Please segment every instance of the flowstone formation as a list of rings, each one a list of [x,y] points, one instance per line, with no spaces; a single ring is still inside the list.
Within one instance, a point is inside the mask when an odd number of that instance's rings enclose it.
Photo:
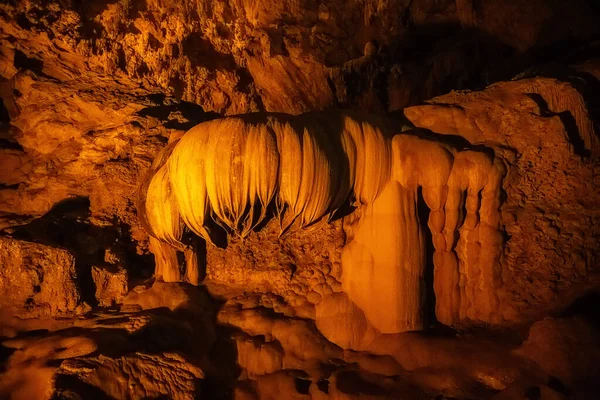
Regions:
[[[217,225],[243,238],[264,221],[270,208],[275,215],[281,236],[305,227],[315,228],[333,219],[340,209],[353,204],[359,217],[352,214],[345,218],[346,243],[341,252],[341,286],[334,289],[343,292],[379,333],[398,333],[426,328],[426,248],[423,229],[429,229],[433,247],[433,285],[436,299],[435,314],[440,322],[451,325],[465,319],[490,323],[502,321],[500,302],[496,293],[500,281],[503,235],[499,229],[502,181],[507,172],[505,162],[490,149],[460,149],[410,131],[399,133],[389,121],[344,113],[313,113],[295,117],[280,115],[253,115],[213,120],[197,126],[169,145],[154,163],[153,170],[141,190],[139,209],[148,231],[152,234],[151,247],[157,262],[156,277],[167,282],[186,281],[198,286],[200,277],[197,246],[182,244],[185,228],[214,246]],[[186,254],[185,273],[181,274],[176,249]],[[427,221],[419,221],[419,205],[426,208]],[[347,313],[350,320],[359,316]]]

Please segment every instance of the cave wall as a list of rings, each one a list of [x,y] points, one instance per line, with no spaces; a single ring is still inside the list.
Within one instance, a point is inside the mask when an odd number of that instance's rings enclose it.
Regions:
[[[560,294],[591,286],[596,268],[597,175],[593,162],[597,149],[596,126],[591,122],[595,109],[588,92],[597,67],[591,62],[581,63],[598,28],[594,22],[597,11],[592,3],[534,2],[511,1],[500,6],[494,1],[436,1],[352,2],[341,7],[335,2],[285,2],[266,7],[262,2],[92,2],[8,2],[1,5],[0,94],[2,98],[0,224],[7,234],[71,250],[83,261],[78,268],[106,263],[106,253],[122,254],[116,262],[146,277],[153,265],[147,254],[147,235],[138,224],[133,194],[157,152],[196,123],[219,116],[256,111],[274,111],[294,114],[333,107],[358,108],[377,113],[403,110],[409,122],[455,140],[458,135],[472,144],[493,148],[512,167],[503,188],[506,199],[501,225],[506,232],[502,261],[502,320],[512,321],[562,300]],[[482,91],[449,93],[420,106],[416,104],[454,89],[483,89],[488,83],[510,78],[534,62],[545,62],[556,56],[587,78],[582,84],[562,74],[555,81],[534,78],[498,84]],[[71,227],[67,233],[60,230],[65,219]],[[34,228],[21,226],[38,220]],[[309,235],[304,238],[309,246],[314,238]],[[547,73],[531,70],[530,75]]]

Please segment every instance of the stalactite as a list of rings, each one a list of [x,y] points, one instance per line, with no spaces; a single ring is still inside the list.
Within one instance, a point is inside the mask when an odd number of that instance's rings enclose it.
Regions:
[[[506,167],[501,159],[495,158],[488,180],[481,193],[481,206],[479,211],[480,219],[480,228],[479,237],[480,247],[479,268],[481,272],[481,280],[478,286],[479,290],[477,294],[478,298],[484,295],[487,300],[482,302],[482,308],[479,319],[495,323],[500,322],[502,316],[498,292],[502,285],[501,274],[501,261],[503,238],[500,228],[501,216],[500,210],[503,180],[506,174]]]
[[[367,122],[347,114],[328,116],[315,113],[296,117],[271,114],[223,118],[198,125],[160,155],[152,170],[149,182],[142,186],[142,217],[152,234],[151,247],[157,259],[156,276],[167,281],[186,281],[196,285],[200,283],[201,266],[193,247],[184,249],[181,240],[184,225],[211,244],[211,233],[206,223],[211,218],[230,232],[245,236],[266,217],[266,208],[274,201],[282,233],[326,222],[353,195],[361,215],[352,225],[353,234],[342,252],[342,286],[350,301],[360,307],[368,321],[383,334],[423,329],[426,293],[424,277],[426,247],[418,212],[419,190],[429,211],[427,225],[433,241],[434,289],[436,300],[436,317],[440,322],[451,325],[466,319],[489,321],[499,316],[499,301],[496,292],[499,284],[502,237],[499,224],[500,191],[505,169],[503,164],[485,151],[471,150],[458,151],[451,146],[409,133],[393,135],[394,129],[375,120]],[[187,271],[182,278],[175,250],[184,251]]]
[[[186,271],[185,272],[184,280],[192,285],[197,286],[201,283],[200,268],[198,259],[198,255],[195,248],[189,248],[184,251]]]
[[[167,282],[177,282],[181,281],[181,275],[179,265],[177,258],[177,252],[175,248],[151,236],[149,239],[149,249],[154,254],[156,266],[155,273],[156,279],[161,279]]]

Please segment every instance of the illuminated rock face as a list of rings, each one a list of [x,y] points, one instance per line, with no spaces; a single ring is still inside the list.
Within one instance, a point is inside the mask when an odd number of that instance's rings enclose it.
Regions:
[[[0,274],[0,304],[6,315],[10,314],[12,308],[18,309],[19,315],[26,316],[40,316],[58,315],[75,311],[80,301],[80,295],[77,285],[77,277],[75,269],[75,259],[68,251],[39,244],[1,237],[0,242],[0,265],[2,266]],[[35,312],[27,312],[26,309],[32,309],[36,308]]]
[[[494,291],[498,286],[502,237],[499,227],[500,190],[505,171],[504,163],[490,151],[458,150],[449,145],[408,132],[393,135],[398,131],[380,120],[347,114],[308,114],[302,116],[256,115],[220,119],[198,125],[168,147],[156,160],[140,196],[141,217],[152,236],[150,247],[156,257],[156,276],[168,282],[186,281],[197,285],[201,281],[195,248],[183,244],[184,226],[209,243],[216,241],[213,223],[221,224],[231,233],[245,237],[266,218],[268,206],[273,203],[281,234],[327,222],[352,198],[359,208],[344,224],[347,237],[341,256],[341,289],[379,333],[395,333],[426,328],[427,291],[425,282],[426,246],[423,229],[430,229],[433,244],[434,284],[437,319],[446,324],[454,324],[464,319],[486,322],[497,322],[499,302]],[[176,254],[177,250],[186,252],[186,272],[182,274]],[[419,206],[429,208],[429,221],[419,221]]]

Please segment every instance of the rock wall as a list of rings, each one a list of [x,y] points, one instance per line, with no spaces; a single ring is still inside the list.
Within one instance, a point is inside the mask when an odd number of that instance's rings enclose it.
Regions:
[[[503,398],[587,396],[596,399],[597,327],[593,318],[561,313],[573,300],[599,288],[598,81],[600,74],[596,57],[599,7],[592,1],[455,0],[278,2],[250,1],[7,1],[0,4],[0,250],[2,305],[0,336],[16,338],[1,343],[0,397],[23,398],[129,396],[280,398]],[[433,181],[419,189],[404,181],[417,195],[402,222],[385,220],[420,232],[421,236],[391,229],[397,236],[416,238],[399,252],[425,260],[424,270],[401,281],[344,269],[343,251],[362,236],[369,236],[367,220],[360,228],[357,211],[315,231],[300,231],[281,239],[274,221],[244,239],[230,238],[226,248],[208,246],[197,260],[187,252],[180,262],[195,263],[213,299],[191,285],[156,282],[152,288],[136,284],[151,276],[155,261],[148,252],[148,237],[136,217],[135,192],[158,152],[200,121],[257,110],[298,114],[332,107],[358,109],[389,116],[400,131],[409,119],[416,135],[454,148],[494,155],[489,190],[468,190],[461,176],[453,176],[453,191]],[[429,333],[382,334],[369,319],[380,317],[378,328],[406,316],[381,311],[397,295],[394,290],[410,279],[425,283],[409,302],[421,322],[414,327],[436,326]],[[435,321],[461,329],[493,323],[486,335],[551,314],[563,316],[534,323],[525,342],[519,329],[489,338],[443,328]],[[452,166],[435,175],[453,174]],[[464,157],[469,168],[478,162]],[[388,270],[403,270],[392,262]]]
[[[74,312],[79,304],[80,298],[74,257],[65,250],[42,245],[5,238],[0,238],[0,263],[1,267],[0,282],[0,303],[3,308],[4,315],[14,312],[25,316],[31,310],[32,317],[58,315]]]
[[[407,108],[404,113],[416,125],[446,135],[460,135],[473,143],[493,143],[510,162],[510,171],[503,185],[506,203],[502,208],[501,225],[506,232],[502,261],[502,288],[499,295],[505,299],[504,316],[508,319],[537,310],[558,307],[566,300],[560,294],[583,292],[597,283],[598,262],[596,250],[599,232],[597,228],[598,208],[596,200],[599,196],[597,156],[582,156],[575,143],[581,143],[587,154],[596,154],[598,148],[593,144],[598,137],[594,130],[588,130],[591,124],[586,104],[571,85],[545,79],[527,79],[493,85],[483,92],[455,92],[434,99],[426,105]],[[567,111],[552,111],[546,108],[558,98],[569,105]]]

